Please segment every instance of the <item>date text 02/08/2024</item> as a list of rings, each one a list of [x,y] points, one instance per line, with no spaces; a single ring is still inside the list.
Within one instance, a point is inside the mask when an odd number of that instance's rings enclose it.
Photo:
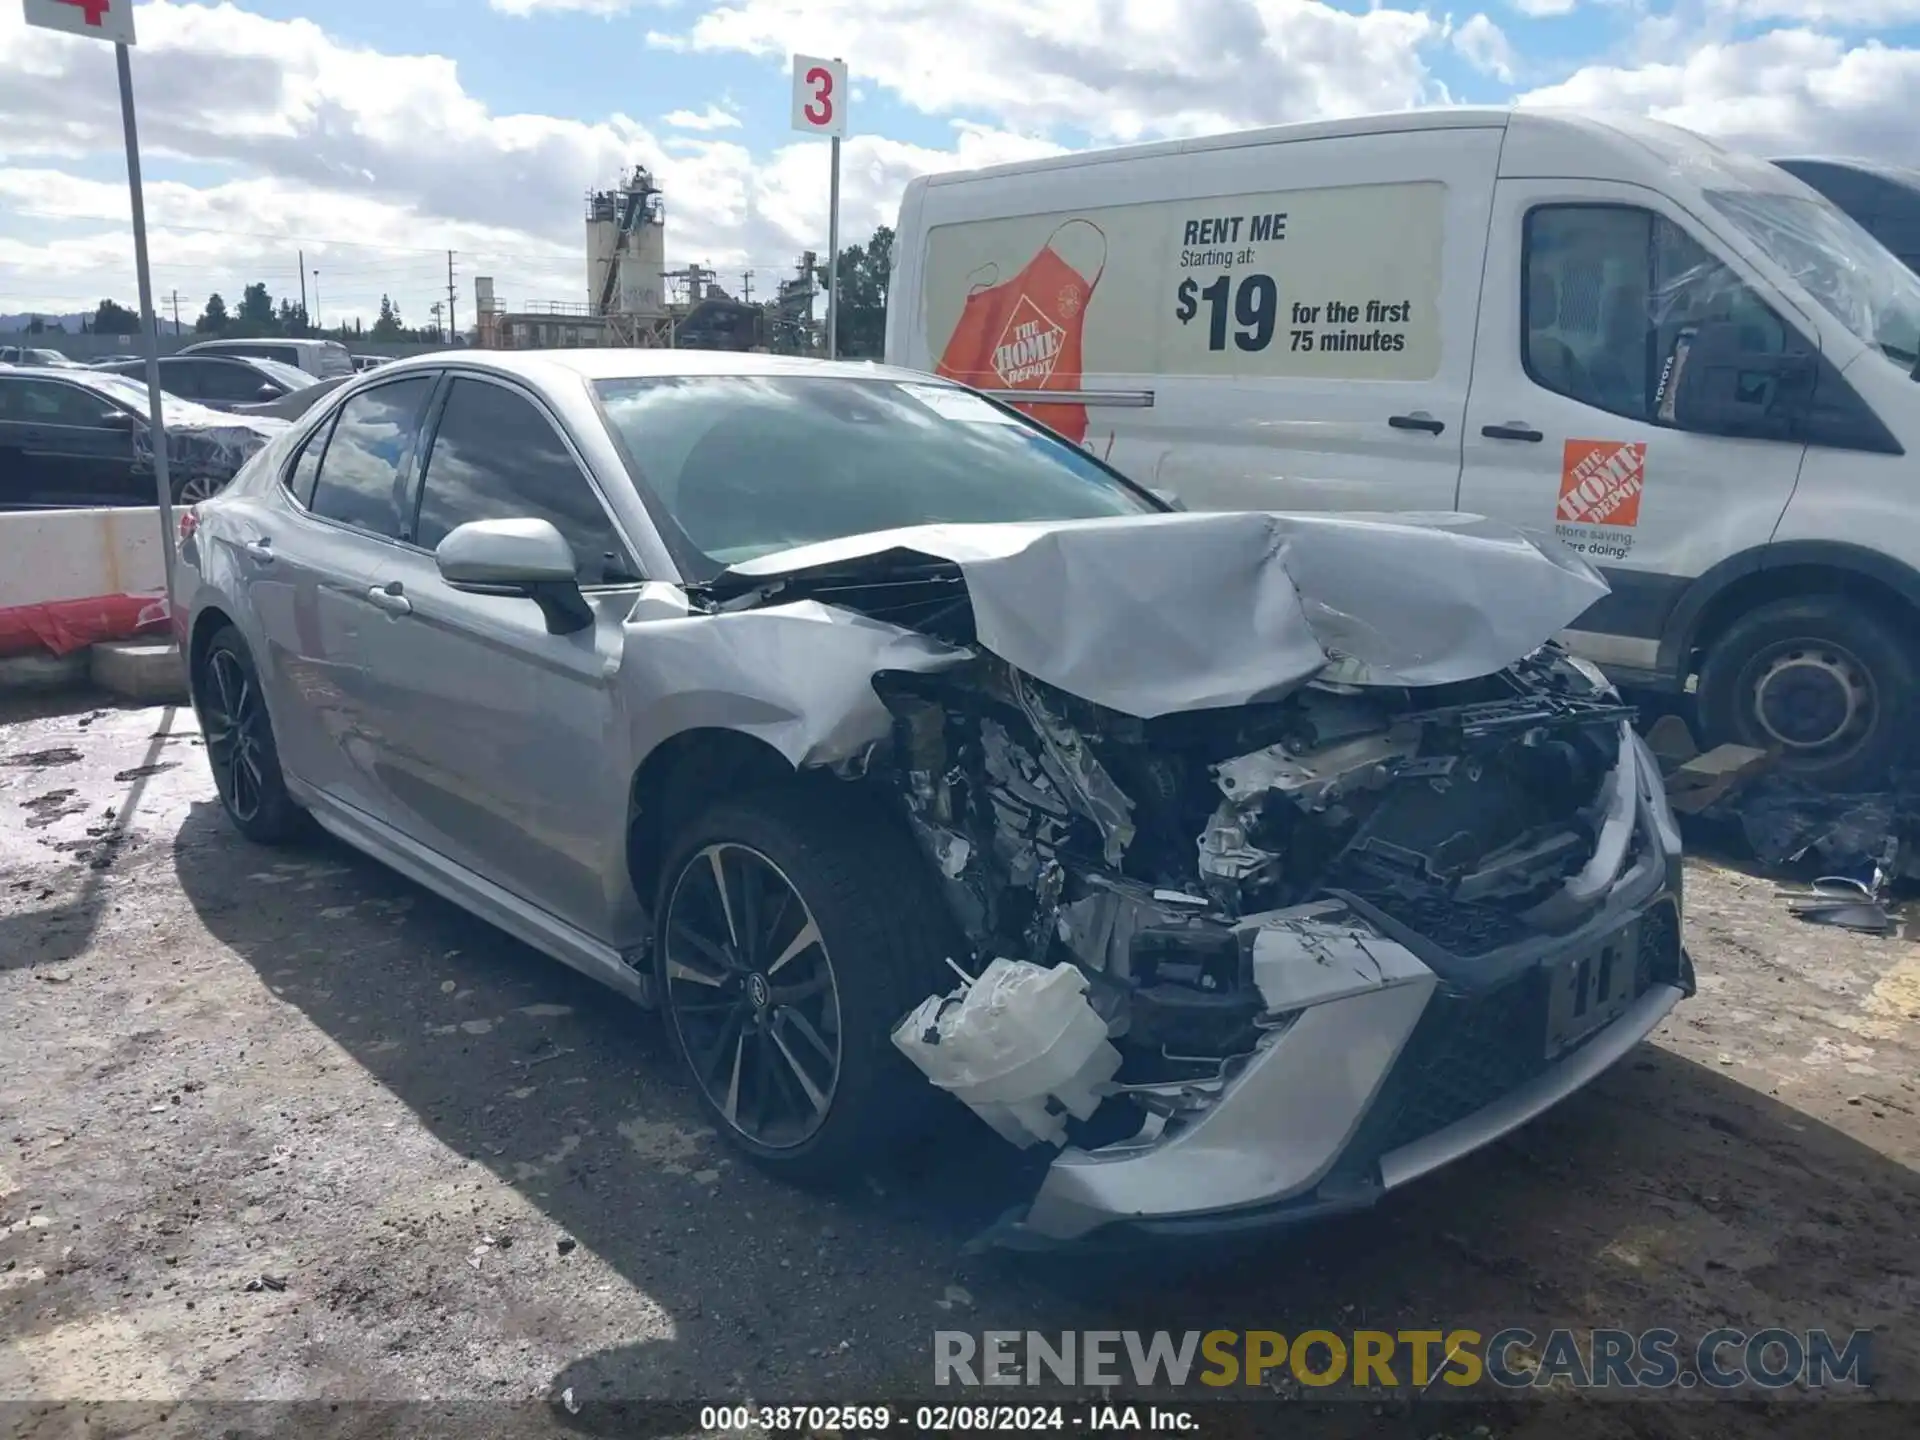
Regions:
[[[1093,1433],[1155,1432],[1194,1434],[1200,1427],[1191,1409],[1153,1405],[1035,1405],[941,1404],[908,1408],[880,1405],[748,1406],[702,1407],[700,1429],[712,1433],[760,1433],[838,1431],[851,1434],[902,1433],[1074,1432]]]

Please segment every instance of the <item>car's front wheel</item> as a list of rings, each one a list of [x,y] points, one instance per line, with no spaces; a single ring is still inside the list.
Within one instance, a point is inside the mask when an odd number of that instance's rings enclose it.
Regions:
[[[664,870],[656,914],[655,973],[669,1029],[709,1113],[729,1139],[768,1167],[798,1179],[833,1180],[884,1158],[937,1095],[891,1044],[890,1030],[913,1005],[944,984],[950,930],[909,836],[865,807],[795,786],[716,806],[678,836]]]
[[[294,838],[303,830],[304,815],[286,789],[275,740],[256,668],[239,630],[226,624],[212,637],[194,665],[191,678],[192,696],[222,807],[234,825],[249,839],[275,845]]]

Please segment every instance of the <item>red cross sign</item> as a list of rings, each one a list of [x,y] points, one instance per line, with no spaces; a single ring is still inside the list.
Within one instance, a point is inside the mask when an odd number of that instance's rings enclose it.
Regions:
[[[25,18],[29,25],[130,45],[135,43],[133,0],[24,0]]]

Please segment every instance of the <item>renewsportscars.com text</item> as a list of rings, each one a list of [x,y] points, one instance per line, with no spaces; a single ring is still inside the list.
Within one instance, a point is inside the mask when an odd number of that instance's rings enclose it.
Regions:
[[[1268,1387],[1284,1379],[1306,1387],[1423,1388],[1435,1383],[1467,1388],[1487,1381],[1511,1389],[1565,1384],[1582,1389],[1865,1389],[1871,1385],[1870,1332],[1717,1329],[1692,1338],[1662,1327],[1639,1332],[1615,1329],[1533,1331],[1515,1326],[1488,1334],[1475,1330],[1309,1330],[1290,1336],[1275,1331],[1143,1332],[935,1331],[934,1382],[941,1386],[1005,1386]]]

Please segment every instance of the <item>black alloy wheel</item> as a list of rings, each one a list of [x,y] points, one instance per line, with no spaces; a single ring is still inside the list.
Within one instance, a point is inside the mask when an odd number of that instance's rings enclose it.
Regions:
[[[771,859],[745,844],[718,842],[702,846],[683,868],[669,898],[664,929],[667,1006],[694,1075],[709,1103],[741,1138],[770,1151],[790,1150],[813,1137],[830,1112],[840,1076],[842,1020],[834,967],[816,920],[792,881]]]
[[[256,668],[237,630],[227,625],[214,636],[194,670],[193,698],[221,804],[232,822],[247,838],[263,843],[278,843],[296,836],[305,817],[286,790],[276,743]]]

